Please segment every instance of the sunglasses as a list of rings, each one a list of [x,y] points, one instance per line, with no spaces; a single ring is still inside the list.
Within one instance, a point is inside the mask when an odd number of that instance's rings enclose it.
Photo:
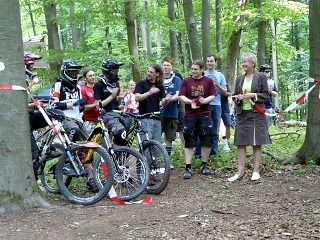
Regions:
[[[266,73],[270,73],[270,71],[263,71]]]

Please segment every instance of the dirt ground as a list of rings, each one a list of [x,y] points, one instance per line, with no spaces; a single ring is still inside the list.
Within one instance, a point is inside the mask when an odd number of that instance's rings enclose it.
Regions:
[[[250,181],[251,173],[247,173],[244,179],[235,183],[228,183],[227,178],[231,174],[214,174],[208,177],[200,175],[198,171],[194,170],[193,178],[189,180],[182,180],[183,169],[174,169],[168,187],[161,195],[153,196],[153,202],[149,205],[128,205],[120,206],[106,199],[95,205],[83,207],[71,204],[66,201],[59,195],[46,195],[47,199],[55,207],[48,209],[36,209],[0,216],[0,239],[12,240],[29,239],[140,239],[320,239],[320,174],[319,168],[304,174],[296,174],[289,166],[285,169],[263,174],[260,182],[254,182]]]

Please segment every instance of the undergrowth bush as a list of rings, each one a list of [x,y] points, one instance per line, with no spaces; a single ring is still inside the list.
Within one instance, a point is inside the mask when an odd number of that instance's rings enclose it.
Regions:
[[[281,168],[281,161],[287,159],[295,154],[302,145],[305,137],[305,128],[301,127],[292,127],[288,128],[272,126],[269,130],[270,135],[272,140],[272,144],[263,146],[262,149],[265,152],[262,156],[261,166],[260,168],[261,172],[267,172]],[[219,148],[219,152],[215,155],[210,155],[208,165],[211,170],[224,172],[229,171],[236,171],[237,167],[237,149],[233,142],[233,129],[232,132],[232,136],[229,142],[230,152],[223,152],[220,141]],[[175,167],[182,168],[185,166],[184,149],[181,139],[177,138],[173,145],[172,153],[171,157]],[[246,169],[252,169],[253,159],[252,147],[247,147],[247,154]],[[192,167],[199,167],[202,161],[198,158],[194,157],[192,163]],[[312,160],[311,162],[307,165],[312,165]]]

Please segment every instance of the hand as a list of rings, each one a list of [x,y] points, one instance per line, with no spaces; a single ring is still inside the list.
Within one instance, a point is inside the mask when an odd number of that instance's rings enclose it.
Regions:
[[[73,103],[72,102],[68,102],[67,105],[67,109],[72,109],[73,107]]]
[[[129,93],[127,92],[121,91],[118,96],[119,98],[123,98]]]
[[[205,104],[205,101],[203,97],[199,97],[198,104],[197,105]]]
[[[191,107],[192,109],[196,109],[200,107],[199,104],[199,99],[193,99],[191,102]]]
[[[165,98],[166,101],[170,101],[171,100],[173,96],[172,93],[168,93]]]
[[[161,90],[157,88],[158,87],[152,86],[149,91],[151,94],[152,95],[155,93],[159,92]]]
[[[111,96],[114,98],[117,97],[119,90],[119,88],[113,88],[111,92]]]

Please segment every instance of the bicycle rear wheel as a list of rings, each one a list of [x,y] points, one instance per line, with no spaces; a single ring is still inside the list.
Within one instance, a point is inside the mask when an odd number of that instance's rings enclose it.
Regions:
[[[64,152],[64,148],[61,144],[57,143],[53,143],[50,148],[50,152],[49,155],[45,161],[44,160],[44,165],[43,170],[40,176],[40,179],[43,186],[46,190],[47,191],[53,193],[58,193],[60,192],[56,179],[55,174],[56,166],[61,156]]]
[[[170,176],[170,158],[166,150],[163,145],[159,142],[154,140],[145,140],[143,143],[143,154],[147,159],[148,163],[150,167],[150,181],[145,191],[150,194],[159,194],[164,191],[167,186],[169,182]]]
[[[135,150],[131,148],[124,146],[120,146],[118,147],[114,147],[114,154],[112,157],[114,162],[117,166],[114,167],[115,172],[114,175],[114,187],[118,197],[124,201],[128,201],[136,198],[144,192],[148,183],[150,174],[150,170],[147,162],[145,158],[142,154]],[[97,174],[100,181],[100,186],[98,183],[98,188],[101,188],[104,182],[103,174],[99,173],[101,163],[98,161],[96,161],[94,167]]]
[[[56,177],[59,188],[65,198],[73,203],[84,205],[88,205],[96,203],[102,199],[109,191],[112,185],[114,177],[114,168],[110,156],[103,147],[101,147],[90,149],[82,145],[78,145],[70,150],[70,154],[64,153],[61,157],[56,168]],[[104,176],[104,183],[103,187],[97,188],[98,182],[96,178],[96,171],[103,172]],[[89,151],[92,151],[93,157],[93,163],[82,164],[81,160]],[[80,174],[77,174],[69,156],[73,157],[75,166],[79,169]],[[99,168],[91,168],[95,161],[101,162]],[[89,176],[93,180],[89,182]]]

